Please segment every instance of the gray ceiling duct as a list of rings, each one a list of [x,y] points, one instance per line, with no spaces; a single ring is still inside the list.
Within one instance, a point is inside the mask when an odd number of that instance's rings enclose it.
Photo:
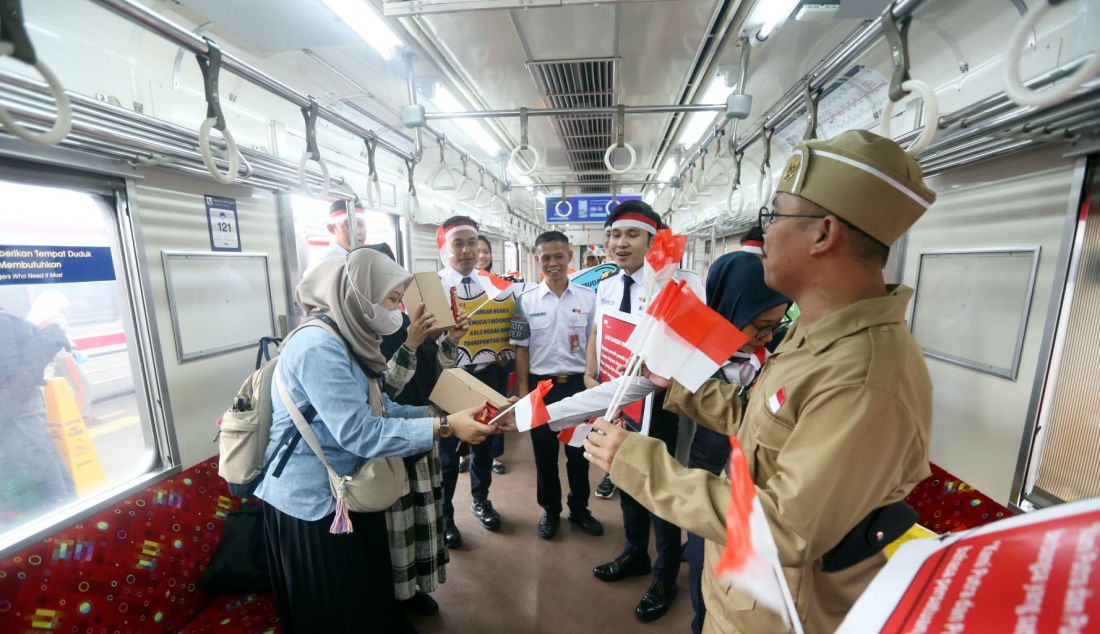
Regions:
[[[589,59],[532,61],[527,64],[540,93],[549,107],[570,109],[618,106],[619,88],[619,58]],[[613,115],[567,115],[550,118],[566,155],[569,167],[580,174],[579,181],[607,181],[611,175],[606,169],[603,158],[606,150],[614,141],[615,124]],[[609,191],[606,186],[581,187],[584,193]]]

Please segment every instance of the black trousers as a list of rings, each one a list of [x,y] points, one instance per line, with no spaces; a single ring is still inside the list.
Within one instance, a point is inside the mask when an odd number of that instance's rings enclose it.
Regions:
[[[559,447],[561,443],[547,424],[530,430],[536,469],[537,487],[537,502],[548,513],[554,515],[562,513],[562,494],[558,463]],[[590,495],[589,464],[583,455],[585,451],[580,447],[565,446],[566,466],[570,490],[567,500],[569,509],[573,512],[587,510]],[[565,382],[559,382],[556,377],[529,376],[529,389],[533,389],[539,380],[550,379],[554,385],[543,401],[548,404],[562,400],[584,390],[583,374],[569,375]]]
[[[488,499],[492,478],[493,447],[491,441],[487,441],[469,448],[471,456],[470,465],[471,494],[474,501],[483,501]],[[439,445],[444,494],[444,514],[448,521],[453,521],[454,514],[453,499],[457,486],[459,473],[458,468],[458,453],[461,442],[453,436],[449,438],[440,439]],[[480,372],[473,372],[473,376],[495,390],[502,393],[506,387],[507,375],[503,369],[490,364]]]
[[[356,633],[367,631],[385,633],[406,631],[407,621],[394,598],[392,574],[384,512],[350,514],[355,532],[339,535],[328,533],[334,515],[315,521],[300,520],[265,504],[264,521],[267,540],[267,560],[281,627],[288,634],[319,632]]]
[[[645,555],[648,551],[650,528],[652,524],[656,548],[657,556],[653,566],[653,578],[668,582],[674,582],[679,573],[681,558],[681,531],[679,527],[664,520],[655,515],[631,497],[620,490],[620,504],[623,515],[626,538],[625,554]],[[675,454],[678,434],[678,416],[663,409],[664,391],[655,395],[649,435],[664,442],[671,456]]]
[[[730,446],[729,437],[699,425],[697,425],[690,449],[688,466],[692,468],[702,468],[715,475],[719,475],[723,470],[730,454]],[[687,544],[683,557],[689,568],[689,591],[693,608],[695,613],[691,624],[692,634],[701,634],[706,612],[701,586],[704,563],[703,538],[688,531]]]

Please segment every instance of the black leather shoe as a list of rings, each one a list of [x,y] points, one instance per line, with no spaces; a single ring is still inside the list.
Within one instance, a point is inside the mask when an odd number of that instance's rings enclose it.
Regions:
[[[436,615],[439,611],[439,604],[428,594],[418,590],[411,599],[398,601],[405,611],[412,614],[423,616]]]
[[[603,525],[586,509],[584,510],[570,513],[568,517],[568,521],[579,526],[584,533],[593,536],[599,536],[603,535],[604,531]]]
[[[460,547],[462,543],[462,538],[461,533],[457,527],[453,522],[448,522],[444,534],[444,542],[447,548],[452,549],[456,549]]]
[[[651,622],[661,617],[667,612],[678,592],[676,582],[667,582],[659,580],[654,580],[635,608],[635,614],[638,619],[644,622]]]
[[[542,516],[537,527],[538,536],[543,539],[549,540],[555,536],[560,526],[560,514],[551,514],[548,510]]]
[[[598,486],[596,488],[595,493],[596,497],[603,499],[611,499],[614,495],[616,488],[612,483],[609,475],[605,475]]]
[[[497,461],[494,461],[491,467],[491,469],[494,474],[501,475],[505,474],[507,470],[506,465]]]
[[[612,582],[631,576],[641,576],[648,575],[651,570],[651,564],[648,555],[630,555],[624,554],[612,561],[595,567],[592,574],[601,581]]]
[[[501,518],[498,512],[497,513],[488,499],[483,501],[474,501],[471,508],[473,513],[487,530],[494,531],[499,529],[501,525]]]

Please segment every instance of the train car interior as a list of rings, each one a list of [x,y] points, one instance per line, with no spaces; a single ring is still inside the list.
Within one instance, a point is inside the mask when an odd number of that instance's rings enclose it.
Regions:
[[[261,569],[251,584],[213,583],[226,525],[260,527],[259,500],[232,490],[219,474],[219,425],[243,381],[263,361],[261,340],[285,337],[309,317],[299,285],[333,256],[367,245],[383,248],[409,273],[445,276],[454,216],[472,219],[491,250],[491,279],[533,290],[543,276],[538,236],[558,230],[568,239],[569,271],[592,290],[616,270],[605,229],[616,206],[636,200],[685,241],[678,266],[708,285],[712,262],[737,251],[774,208],[804,146],[860,128],[894,141],[920,169],[936,200],[890,248],[883,279],[914,289],[903,318],[931,378],[928,476],[904,496],[924,536],[954,534],[1100,497],[1100,198],[1094,197],[1100,172],[1100,0],[0,0],[0,333],[0,618],[0,632],[290,632],[270,586],[263,543],[246,544]],[[605,470],[591,466],[589,508],[603,536],[564,520],[555,539],[542,539],[531,433],[508,433],[492,489],[500,530],[490,529],[465,472],[459,476],[452,520],[464,541],[450,550],[435,616],[412,615],[403,632],[684,632],[693,627],[687,564],[654,612],[635,604],[653,589],[646,574],[611,585],[593,577],[592,567],[619,555],[625,521],[619,499],[597,499]],[[1100,623],[1100,570],[1085,563],[1080,614]],[[686,462],[694,424],[679,429],[679,459]],[[361,632],[387,632],[364,608]],[[879,631],[848,619],[844,631]],[[868,486],[855,471],[844,487]],[[725,632],[708,617],[702,631]]]

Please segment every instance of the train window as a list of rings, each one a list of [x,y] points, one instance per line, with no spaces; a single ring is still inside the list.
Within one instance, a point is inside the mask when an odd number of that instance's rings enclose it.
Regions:
[[[299,275],[334,251],[342,251],[327,223],[330,203],[300,195],[291,195],[290,198],[294,221],[296,243],[299,255]],[[388,213],[366,210],[364,216],[364,244],[388,244],[394,254],[399,253],[398,246],[397,217]]]
[[[505,241],[504,245],[504,272],[508,273],[520,271],[519,257],[518,250],[518,245],[512,241]]]
[[[157,454],[134,339],[128,291],[113,200],[83,192],[0,181],[0,304],[0,402],[3,406],[0,441],[0,550],[11,545],[153,469]]]

